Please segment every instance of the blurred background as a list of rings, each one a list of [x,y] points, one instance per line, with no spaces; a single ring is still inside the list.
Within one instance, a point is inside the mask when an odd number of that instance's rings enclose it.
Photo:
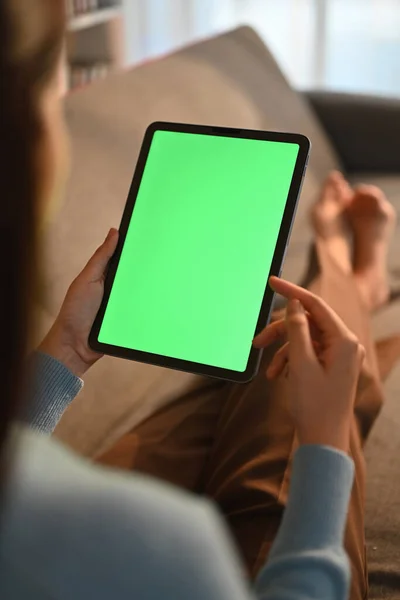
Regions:
[[[256,29],[273,53],[292,84],[299,88],[312,88],[361,92],[400,96],[400,0],[66,0],[70,19],[66,82],[69,88],[78,87],[106,74],[111,69],[124,67],[158,57],[184,45],[242,24],[249,24]]]

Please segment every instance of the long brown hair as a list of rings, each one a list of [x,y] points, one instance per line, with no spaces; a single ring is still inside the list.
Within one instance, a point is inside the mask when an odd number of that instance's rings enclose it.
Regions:
[[[37,215],[40,202],[39,195],[42,186],[37,156],[42,142],[44,129],[40,109],[40,98],[43,91],[54,76],[62,49],[65,23],[64,0],[0,0],[0,456],[11,420],[15,417],[22,390],[22,380],[23,364],[31,325],[31,312],[36,274],[36,258],[37,254],[36,233],[38,228]]]

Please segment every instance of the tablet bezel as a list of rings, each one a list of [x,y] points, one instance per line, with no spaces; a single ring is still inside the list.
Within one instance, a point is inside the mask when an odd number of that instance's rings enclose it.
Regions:
[[[158,131],[166,131],[249,139],[290,143],[299,145],[299,151],[284,213],[268,279],[273,275],[280,275],[293,224],[311,147],[310,141],[306,136],[299,134],[186,124],[163,122],[155,122],[148,127],[143,142],[119,229],[120,235],[116,251],[110,262],[105,281],[103,299],[89,336],[89,345],[96,352],[116,357],[230,381],[243,383],[251,381],[258,371],[263,351],[253,348],[250,352],[246,370],[241,372],[221,368],[112,345],[100,342],[98,338],[132,216],[154,134]],[[255,335],[261,331],[269,321],[274,295],[266,280],[266,287],[256,328]]]

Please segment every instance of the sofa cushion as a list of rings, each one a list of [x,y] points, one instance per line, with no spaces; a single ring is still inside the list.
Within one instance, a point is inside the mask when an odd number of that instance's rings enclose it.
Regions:
[[[116,74],[101,82],[69,96],[66,102],[67,116],[72,136],[73,170],[66,200],[50,229],[46,245],[47,270],[46,303],[44,309],[47,315],[55,316],[67,287],[96,247],[102,242],[110,226],[118,226],[126,198],[144,131],[149,123],[156,120],[166,120],[249,128],[300,132],[309,136],[313,144],[313,151],[285,267],[285,276],[298,281],[305,266],[309,237],[307,209],[327,173],[340,164],[306,100],[290,87],[271,55],[255,32],[245,27],[182,50],[172,55],[121,74]],[[167,372],[156,368],[106,358],[88,374],[85,389],[80,400],[71,407],[58,430],[58,435],[82,453],[91,455],[167,401],[179,390],[193,382],[192,376]]]
[[[400,563],[400,490],[398,480],[400,449],[400,364],[398,364],[385,384],[385,393],[386,401],[366,446],[367,474],[366,520],[366,534],[371,586],[370,595],[371,600],[386,598],[398,598],[400,593],[400,579],[398,567]],[[376,339],[386,338],[400,333],[400,302],[398,299],[389,307],[377,314],[373,320],[373,331]],[[367,183],[377,185],[383,189],[400,215],[400,176],[371,176],[367,174],[360,174],[352,177],[353,183]],[[400,223],[398,223],[389,258],[392,288],[400,290]]]

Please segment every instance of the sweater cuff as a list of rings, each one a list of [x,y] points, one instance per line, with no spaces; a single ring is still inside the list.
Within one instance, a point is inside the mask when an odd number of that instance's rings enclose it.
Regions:
[[[83,381],[67,369],[62,363],[50,356],[39,352],[34,352],[29,360],[28,375],[27,402],[22,421],[28,423],[32,428],[51,435],[67,408],[83,387]]]
[[[312,445],[299,447],[293,461],[292,477],[288,502],[279,532],[270,554],[271,559],[276,558],[285,553],[288,547],[293,552],[298,550],[319,549],[330,547],[339,547],[343,543],[343,539],[354,475],[354,465],[352,460],[344,453],[329,447]]]

